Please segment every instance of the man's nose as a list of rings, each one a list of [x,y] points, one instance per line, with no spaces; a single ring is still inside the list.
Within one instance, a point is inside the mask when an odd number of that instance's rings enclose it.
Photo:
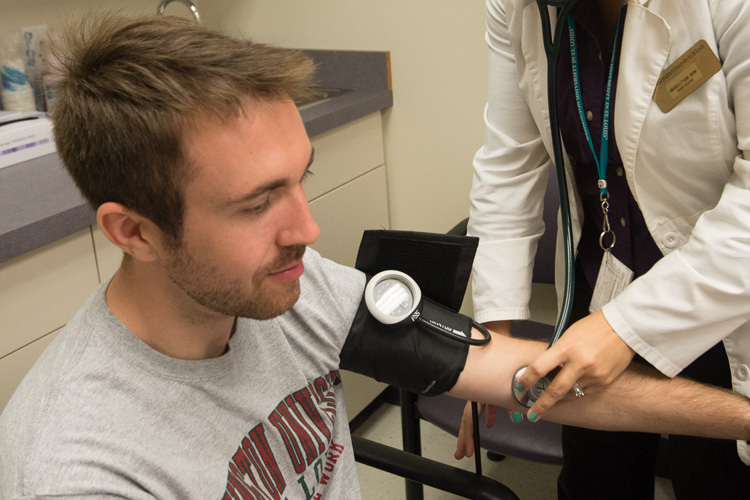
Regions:
[[[309,245],[315,242],[320,235],[320,230],[310,211],[303,187],[299,186],[295,191],[290,201],[286,224],[283,229],[279,232],[278,241],[279,246],[305,245]]]

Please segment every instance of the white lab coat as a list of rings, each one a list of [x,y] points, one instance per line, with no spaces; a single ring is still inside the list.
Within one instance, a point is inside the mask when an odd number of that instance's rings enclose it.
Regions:
[[[653,268],[602,309],[607,320],[625,342],[664,374],[672,377],[717,342],[723,340],[728,354],[735,391],[750,395],[750,143],[750,2],[743,0],[630,0],[624,26],[615,109],[615,136],[630,187],[654,240],[665,256]],[[487,39],[490,51],[490,83],[484,144],[476,155],[469,233],[480,237],[473,282],[475,316],[480,321],[527,318],[533,255],[543,227],[541,220],[542,201],[552,149],[547,104],[547,71],[539,12],[534,0],[487,0]],[[700,40],[705,40],[721,61],[722,69],[668,113],[663,113],[652,98],[660,73]],[[566,161],[575,242],[580,238],[581,206],[572,180],[573,174]],[[750,465],[750,451],[745,441],[738,443],[739,456]],[[562,252],[558,243],[558,286],[562,280]]]

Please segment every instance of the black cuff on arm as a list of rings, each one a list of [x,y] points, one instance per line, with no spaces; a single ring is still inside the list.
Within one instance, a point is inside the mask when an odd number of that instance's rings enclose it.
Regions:
[[[363,296],[341,354],[340,367],[413,392],[429,396],[434,396],[450,390],[455,384],[466,362],[469,345],[455,341],[441,335],[429,332],[413,323],[390,326],[382,324],[369,313]]]
[[[363,296],[342,351],[340,367],[415,393],[434,396],[449,390],[454,386],[466,362],[469,345],[430,331],[411,322],[387,327],[370,314]],[[475,237],[404,231],[375,230],[364,232],[355,267],[371,277],[384,270],[398,270],[412,277],[421,289],[422,295],[435,301],[435,309],[442,309],[448,314],[458,314],[467,285],[479,239]],[[430,309],[433,318],[441,317]],[[433,306],[426,301],[428,309]]]

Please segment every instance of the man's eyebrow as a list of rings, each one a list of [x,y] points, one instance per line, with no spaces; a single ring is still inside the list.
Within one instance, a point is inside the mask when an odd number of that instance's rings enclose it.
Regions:
[[[236,199],[226,201],[222,204],[227,207],[232,207],[254,199],[268,192],[281,188],[290,184],[289,180],[285,179],[277,179],[258,186],[250,192]],[[307,174],[314,160],[315,149],[313,147],[304,173]]]

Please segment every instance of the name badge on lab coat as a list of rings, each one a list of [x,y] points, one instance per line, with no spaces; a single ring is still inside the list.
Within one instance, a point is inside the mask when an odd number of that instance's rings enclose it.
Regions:
[[[604,253],[597,278],[588,312],[593,313],[600,310],[604,305],[619,295],[632,280],[633,272],[624,264],[612,255],[611,251],[604,251]]]
[[[654,100],[663,112],[667,113],[709,79],[721,69],[721,63],[710,48],[705,40],[700,40],[661,73],[654,94]]]

